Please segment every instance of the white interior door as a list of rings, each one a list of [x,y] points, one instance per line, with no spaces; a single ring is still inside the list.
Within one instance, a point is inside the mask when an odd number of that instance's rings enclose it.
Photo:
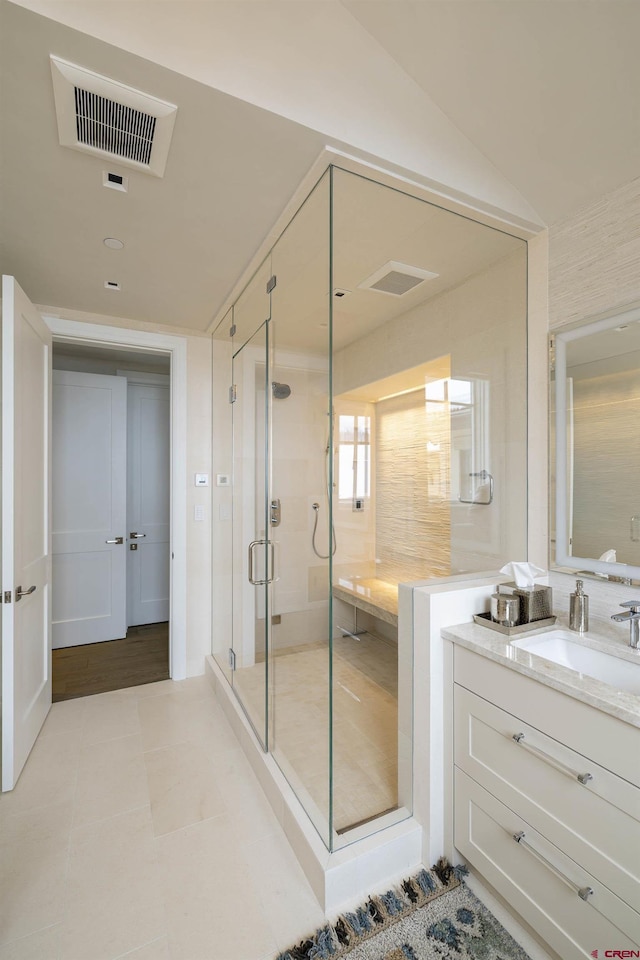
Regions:
[[[128,425],[127,438],[128,460],[127,531],[130,541],[127,553],[127,621],[129,626],[169,621],[170,563],[169,522],[170,516],[170,411],[168,386],[128,381]]]
[[[50,455],[51,333],[14,278],[4,276],[3,282],[2,327],[2,600],[2,790],[10,790],[14,787],[51,704],[50,601]]]
[[[126,380],[120,377],[55,370],[53,377],[53,647],[58,648],[112,640],[126,636]]]

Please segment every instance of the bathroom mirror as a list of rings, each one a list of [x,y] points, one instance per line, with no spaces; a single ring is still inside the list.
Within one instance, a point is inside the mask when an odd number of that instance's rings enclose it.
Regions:
[[[640,313],[639,308],[612,317],[555,334],[555,388],[552,392],[555,433],[555,560],[557,566],[627,581],[640,579],[640,487],[638,480],[640,465]]]

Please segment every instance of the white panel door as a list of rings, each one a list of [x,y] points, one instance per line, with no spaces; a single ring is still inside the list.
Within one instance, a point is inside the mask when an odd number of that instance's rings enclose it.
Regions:
[[[53,648],[59,648],[123,638],[126,634],[126,380],[120,377],[53,370]]]
[[[127,549],[127,621],[129,626],[169,621],[170,567],[169,521],[170,517],[170,411],[168,386],[130,382],[128,386],[128,458],[127,531],[132,549]]]
[[[2,332],[2,600],[2,790],[10,790],[14,787],[51,705],[50,588],[50,457],[51,333],[13,277],[3,277]]]

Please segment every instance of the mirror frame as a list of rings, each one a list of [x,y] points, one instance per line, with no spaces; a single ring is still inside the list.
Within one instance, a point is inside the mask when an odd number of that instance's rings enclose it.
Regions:
[[[640,321],[640,307],[601,320],[581,325],[565,331],[552,332],[551,336],[555,342],[555,479],[556,508],[555,513],[555,552],[554,567],[612,576],[624,580],[640,580],[640,567],[620,562],[610,562],[570,555],[567,540],[567,419],[566,414],[567,344],[580,338],[612,329],[624,323]]]

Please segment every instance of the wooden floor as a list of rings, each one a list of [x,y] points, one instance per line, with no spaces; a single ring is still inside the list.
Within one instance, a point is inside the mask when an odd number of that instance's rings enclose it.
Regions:
[[[159,623],[129,628],[125,639],[57,649],[52,652],[53,702],[100,693],[162,680],[169,678],[169,623]]]

